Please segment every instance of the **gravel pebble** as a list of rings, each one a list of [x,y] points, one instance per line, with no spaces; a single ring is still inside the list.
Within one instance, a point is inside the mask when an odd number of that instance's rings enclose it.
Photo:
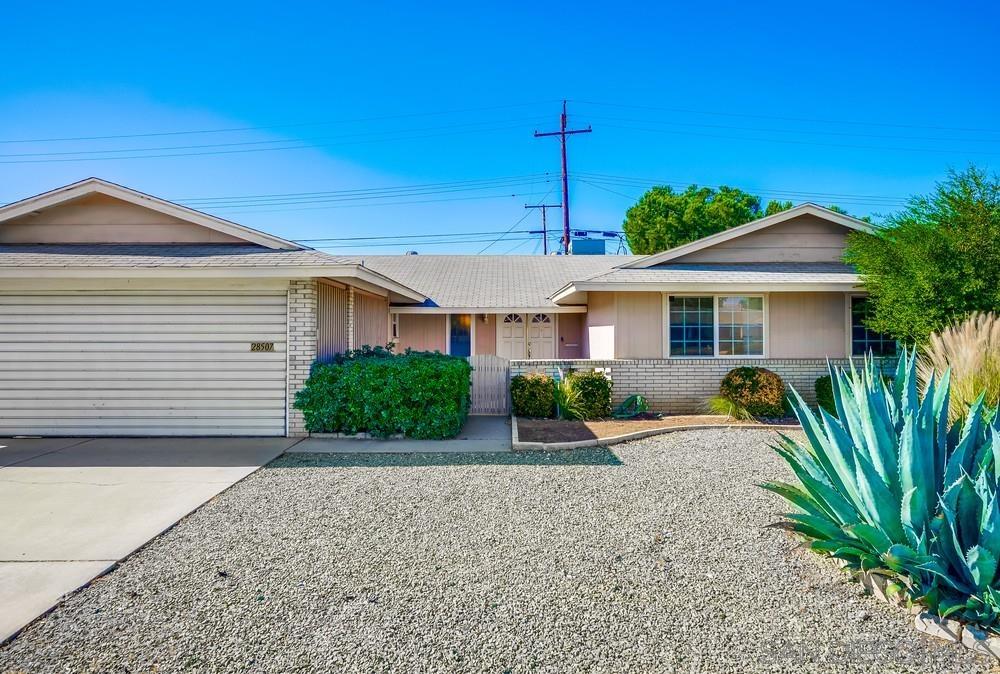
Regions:
[[[419,671],[960,672],[989,671],[991,660],[916,633],[907,612],[877,602],[829,562],[799,547],[784,531],[765,528],[783,508],[778,498],[754,485],[789,473],[767,446],[771,430],[707,430],[671,434],[616,446],[559,453],[467,455],[287,455],[217,497],[0,649],[0,672],[202,672]]]

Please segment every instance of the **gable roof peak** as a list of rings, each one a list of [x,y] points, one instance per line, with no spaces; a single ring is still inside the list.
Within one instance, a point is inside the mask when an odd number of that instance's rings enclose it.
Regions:
[[[621,265],[617,268],[646,268],[672,260],[680,257],[778,224],[806,214],[812,215],[856,231],[873,232],[874,228],[871,224],[859,219],[810,202],[806,202],[791,208],[696,240],[659,253],[646,256],[638,260]]]
[[[9,220],[93,194],[101,194],[207,228],[224,233],[251,243],[274,249],[301,250],[307,247],[258,230],[126,187],[99,177],[92,176],[0,207],[0,225]]]

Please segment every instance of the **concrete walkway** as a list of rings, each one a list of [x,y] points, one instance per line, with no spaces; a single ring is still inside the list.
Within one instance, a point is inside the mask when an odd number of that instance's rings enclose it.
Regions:
[[[511,426],[509,417],[489,416],[470,416],[460,434],[455,438],[447,440],[416,440],[412,439],[362,440],[350,438],[307,438],[291,448],[289,452],[324,453],[455,453],[511,451]]]
[[[0,573],[0,644],[57,603],[64,596],[112,568],[115,564],[211,498],[284,452],[297,440],[280,438],[227,439],[0,439]]]

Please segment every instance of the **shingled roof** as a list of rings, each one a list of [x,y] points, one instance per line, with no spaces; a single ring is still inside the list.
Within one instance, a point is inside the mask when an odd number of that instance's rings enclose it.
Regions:
[[[416,290],[429,298],[425,306],[465,309],[540,308],[556,308],[549,296],[569,282],[608,272],[616,266],[638,259],[633,256],[517,256],[509,255],[487,256],[465,255],[410,255],[406,256],[367,256],[362,259],[365,266]]]

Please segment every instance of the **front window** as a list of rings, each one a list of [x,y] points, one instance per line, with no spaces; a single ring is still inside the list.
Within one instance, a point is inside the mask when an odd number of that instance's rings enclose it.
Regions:
[[[449,336],[450,354],[456,356],[467,357],[471,355],[471,333],[472,317],[468,314],[450,314]]]
[[[897,345],[895,340],[889,336],[871,330],[864,324],[871,312],[871,306],[867,297],[851,297],[851,352],[853,356],[863,356],[869,353],[877,357],[891,357],[897,354]]]
[[[720,356],[764,356],[764,317],[763,296],[721,296],[717,298],[719,327],[718,352]]]
[[[670,356],[714,356],[714,320],[713,297],[679,297],[671,296],[669,300],[670,312],[669,320],[670,340]]]

